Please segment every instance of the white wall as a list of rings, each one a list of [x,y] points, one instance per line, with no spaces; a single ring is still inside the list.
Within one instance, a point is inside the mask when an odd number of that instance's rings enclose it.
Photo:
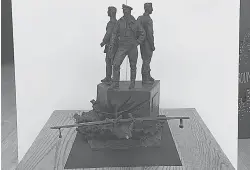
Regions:
[[[17,96],[19,157],[20,161],[51,114],[54,109],[91,109],[90,100],[96,97],[96,86],[105,74],[105,64],[103,50],[99,45],[103,37],[108,19],[106,12],[108,5],[115,5],[118,9],[118,19],[122,14],[121,6],[126,0],[87,1],[79,0],[68,1],[64,0],[13,0],[13,17]],[[195,107],[229,158],[236,168],[237,152],[237,114],[238,38],[238,13],[239,1],[225,0],[183,0],[167,1],[153,0],[154,12],[152,16],[154,22],[156,49],[152,63],[152,75],[157,79],[161,79],[161,108],[168,108]],[[128,0],[128,4],[134,8],[133,13],[135,17],[143,13],[143,6],[144,0]],[[125,79],[125,69],[126,61],[122,67],[122,79]],[[141,60],[138,62],[138,79],[140,79]]]

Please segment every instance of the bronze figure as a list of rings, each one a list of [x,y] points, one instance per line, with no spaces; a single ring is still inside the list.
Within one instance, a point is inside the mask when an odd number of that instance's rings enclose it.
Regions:
[[[142,83],[146,84],[150,84],[154,82],[154,80],[151,76],[150,71],[151,71],[150,66],[151,59],[153,54],[153,51],[155,51],[154,38],[153,24],[153,20],[151,19],[150,14],[152,14],[153,10],[153,8],[152,3],[145,3],[144,5],[144,9],[145,11],[143,15],[138,17],[138,21],[146,32],[146,37],[142,44],[140,46],[141,55],[143,62],[141,71],[142,77]]]
[[[112,77],[112,59],[108,57],[108,48],[110,44],[110,41],[113,29],[116,24],[117,21],[116,16],[117,9],[115,7],[111,6],[107,8],[109,9],[108,10],[107,13],[110,18],[110,20],[107,24],[106,28],[106,32],[101,44],[100,44],[102,48],[105,45],[104,53],[106,54],[105,63],[106,61],[106,76],[105,78],[100,81],[108,84],[112,82],[111,75]],[[117,44],[115,41],[114,46],[114,47],[112,51],[113,54],[113,56],[116,51],[117,49]]]
[[[141,26],[131,14],[131,12],[133,8],[124,4],[122,5],[124,16],[120,18],[117,22],[116,26],[114,28],[112,35],[111,42],[109,50],[109,57],[112,58],[113,56],[112,52],[115,45],[114,46],[116,37],[117,38],[119,39],[118,44],[118,49],[114,57],[113,66],[113,82],[110,88],[110,89],[114,89],[119,87],[120,75],[120,67],[125,57],[128,55],[129,60],[130,64],[130,78],[131,82],[129,88],[130,89],[134,88],[135,84],[137,65],[136,67],[138,56],[138,51],[137,46],[142,43],[145,38],[145,32]]]

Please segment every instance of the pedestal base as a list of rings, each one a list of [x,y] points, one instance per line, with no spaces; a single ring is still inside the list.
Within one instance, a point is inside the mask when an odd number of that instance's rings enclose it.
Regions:
[[[129,87],[130,81],[122,81],[118,84],[120,84],[119,89],[113,90],[109,90],[109,86],[103,83],[100,83],[97,87],[97,101],[102,109],[103,110],[109,112],[114,112],[112,105],[124,106],[117,111],[123,111],[128,109],[141,103],[146,101],[146,102],[143,106],[143,107],[133,113],[134,118],[135,117],[155,117],[159,115],[159,109],[160,87],[160,82],[161,81],[157,80],[151,85],[142,85],[142,81],[136,81],[135,88],[133,89],[129,89]],[[122,105],[127,101],[129,102],[125,105]]]

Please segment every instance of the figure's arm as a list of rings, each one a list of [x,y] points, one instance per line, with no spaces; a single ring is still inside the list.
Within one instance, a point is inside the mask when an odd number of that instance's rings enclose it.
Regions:
[[[107,26],[106,32],[104,37],[102,43],[105,44],[109,43],[112,33],[112,32],[114,25],[113,23],[108,23]]]
[[[117,22],[114,27],[112,31],[111,38],[110,37],[110,42],[108,50],[108,54],[111,59],[113,57],[111,56],[110,56],[112,52],[112,50],[114,46],[116,37],[117,37],[119,28],[119,22]]]
[[[144,41],[146,37],[146,33],[139,21],[137,19],[137,24],[139,36],[137,40],[138,44],[140,44]]]
[[[110,46],[113,46],[115,42],[115,40],[117,36],[119,28],[119,22],[117,22],[114,27],[111,34],[110,42]]]
[[[154,35],[153,24],[152,20],[149,20],[147,23],[147,28],[146,26],[147,30],[147,38],[150,45],[153,51],[154,51],[155,48],[154,43]]]
[[[139,24],[141,24],[141,16],[138,17],[136,22]]]

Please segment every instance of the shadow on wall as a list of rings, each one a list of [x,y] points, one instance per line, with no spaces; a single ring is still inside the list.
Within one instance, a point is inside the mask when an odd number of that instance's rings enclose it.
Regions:
[[[13,35],[12,18],[12,13],[11,4],[11,0],[6,0],[2,1],[2,6],[3,4],[4,8],[2,8],[2,18],[1,16],[2,22],[2,33],[1,31],[2,38],[2,42],[5,42],[3,43],[2,44],[2,54],[1,52],[2,57],[1,58],[2,64],[13,64],[14,62],[14,58],[13,41]]]

